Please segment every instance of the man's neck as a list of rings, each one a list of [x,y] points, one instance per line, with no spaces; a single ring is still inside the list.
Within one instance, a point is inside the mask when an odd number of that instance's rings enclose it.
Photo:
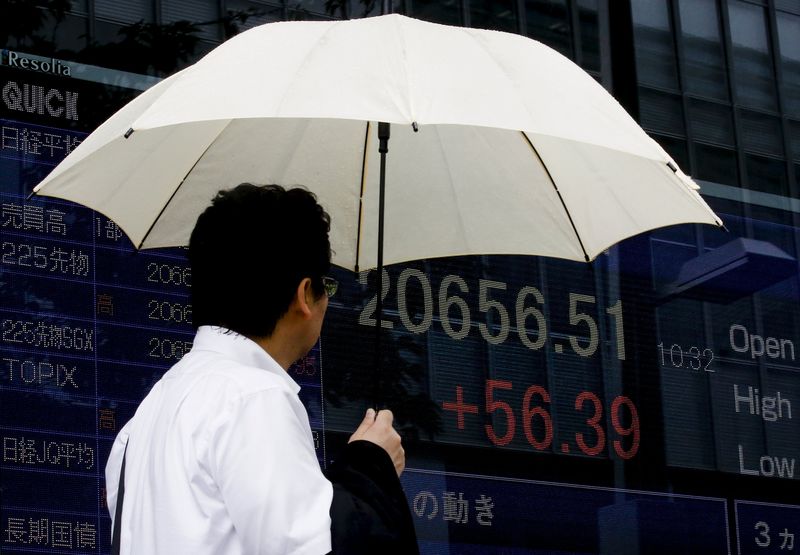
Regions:
[[[286,371],[297,358],[290,347],[291,343],[281,339],[278,335],[277,329],[270,337],[251,337],[250,339],[257,343],[263,349]]]

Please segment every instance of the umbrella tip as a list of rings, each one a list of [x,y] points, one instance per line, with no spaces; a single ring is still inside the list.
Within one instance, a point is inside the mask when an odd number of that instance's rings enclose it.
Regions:
[[[667,164],[667,165],[673,172],[677,173],[678,168],[677,167],[672,161],[668,161]]]
[[[412,123],[412,128],[415,133],[419,131],[419,127],[417,122],[415,121],[413,122]]]
[[[133,134],[134,130],[131,128],[130,128],[125,132],[124,137],[126,139],[127,139]]]

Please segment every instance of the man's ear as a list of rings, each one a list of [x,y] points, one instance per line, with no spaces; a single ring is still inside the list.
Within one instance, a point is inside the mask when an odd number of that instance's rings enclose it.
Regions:
[[[297,308],[304,316],[309,317],[312,315],[311,305],[314,299],[314,293],[312,287],[312,283],[310,278],[304,278],[298,285],[295,293],[295,297],[292,304],[296,304]]]

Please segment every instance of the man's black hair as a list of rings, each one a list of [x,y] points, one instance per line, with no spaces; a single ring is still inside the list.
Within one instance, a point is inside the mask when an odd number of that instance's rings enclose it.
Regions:
[[[189,258],[192,269],[192,286],[193,324],[195,328],[204,325],[221,326],[248,337],[267,337],[272,334],[279,319],[287,312],[298,285],[306,277],[311,278],[314,293],[319,296],[325,293],[321,278],[330,270],[329,216],[317,202],[313,194],[302,188],[286,189],[278,185],[259,186],[246,183],[218,193],[210,206],[200,215],[190,238]]]

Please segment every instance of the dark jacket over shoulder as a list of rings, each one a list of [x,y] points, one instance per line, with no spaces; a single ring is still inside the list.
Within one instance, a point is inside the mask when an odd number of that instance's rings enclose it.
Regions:
[[[419,553],[413,522],[406,498],[390,457],[381,447],[368,441],[360,440],[349,443],[326,474],[333,485],[333,499],[330,513],[332,521],[331,530],[333,555],[387,554],[407,554],[414,555]]]

